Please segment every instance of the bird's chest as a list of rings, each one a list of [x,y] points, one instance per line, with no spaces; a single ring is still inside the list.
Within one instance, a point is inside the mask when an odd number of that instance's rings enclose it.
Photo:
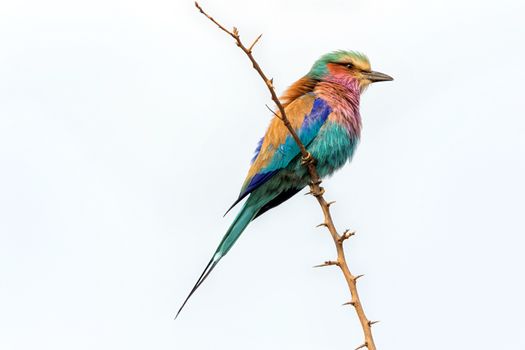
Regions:
[[[317,169],[321,178],[331,174],[336,170],[343,166],[347,161],[351,160],[359,140],[359,135],[346,125],[335,120],[328,119],[319,132],[318,137],[309,145],[308,149],[317,161]]]

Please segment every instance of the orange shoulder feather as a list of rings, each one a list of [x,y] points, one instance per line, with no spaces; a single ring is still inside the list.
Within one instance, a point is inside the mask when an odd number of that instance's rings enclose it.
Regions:
[[[292,102],[299,97],[305,94],[313,91],[318,82],[317,80],[310,78],[305,76],[294,83],[284,92],[280,99],[281,102],[285,108]]]

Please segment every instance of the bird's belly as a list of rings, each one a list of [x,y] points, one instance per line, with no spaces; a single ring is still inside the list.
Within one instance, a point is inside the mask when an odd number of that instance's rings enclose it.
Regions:
[[[353,135],[343,126],[334,122],[327,122],[321,129],[316,137],[307,148],[308,150],[317,161],[317,170],[321,178],[329,176],[335,171],[343,166],[347,161],[351,160],[359,140],[357,135]]]

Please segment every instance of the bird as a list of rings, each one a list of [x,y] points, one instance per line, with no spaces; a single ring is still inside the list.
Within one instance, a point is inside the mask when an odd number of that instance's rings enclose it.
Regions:
[[[321,179],[328,177],[352,159],[360,138],[362,124],[359,108],[361,95],[371,83],[394,80],[390,75],[371,70],[370,62],[366,55],[357,51],[337,50],[323,55],[315,62],[308,73],[290,86],[279,99],[290,123],[311,156],[315,159],[316,169]],[[246,201],[226,232],[212,257],[177,313],[176,319],[190,298],[214,269],[220,260],[226,255],[249,224],[264,213],[288,200],[308,185],[310,180],[307,170],[301,163],[301,154],[299,148],[276,111],[264,135],[257,144],[249,170],[238,197],[226,213],[247,197]]]

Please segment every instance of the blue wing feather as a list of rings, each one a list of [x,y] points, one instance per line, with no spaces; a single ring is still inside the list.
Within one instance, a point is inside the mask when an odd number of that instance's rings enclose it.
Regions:
[[[301,126],[297,133],[302,143],[307,146],[317,135],[321,127],[325,122],[328,116],[331,112],[331,109],[327,103],[327,102],[320,98],[316,98],[314,101],[311,112],[305,117]],[[300,149],[291,135],[289,135],[286,139],[284,143],[279,146],[274,155],[271,161],[261,172],[268,172],[284,168],[300,153]]]
[[[252,165],[253,163],[258,156],[260,152],[264,139],[264,137],[262,137],[257,144],[256,149],[255,149],[253,158],[251,160]]]
[[[288,135],[284,142],[278,147],[269,164],[252,178],[246,187],[241,193],[239,197],[244,197],[259,187],[267,181],[280,170],[284,168],[300,153],[300,149],[291,135]],[[305,117],[301,126],[297,131],[299,138],[306,147],[316,137],[321,127],[325,122],[332,110],[324,99],[316,98],[309,114]],[[260,146],[258,146],[256,152],[260,152]]]

